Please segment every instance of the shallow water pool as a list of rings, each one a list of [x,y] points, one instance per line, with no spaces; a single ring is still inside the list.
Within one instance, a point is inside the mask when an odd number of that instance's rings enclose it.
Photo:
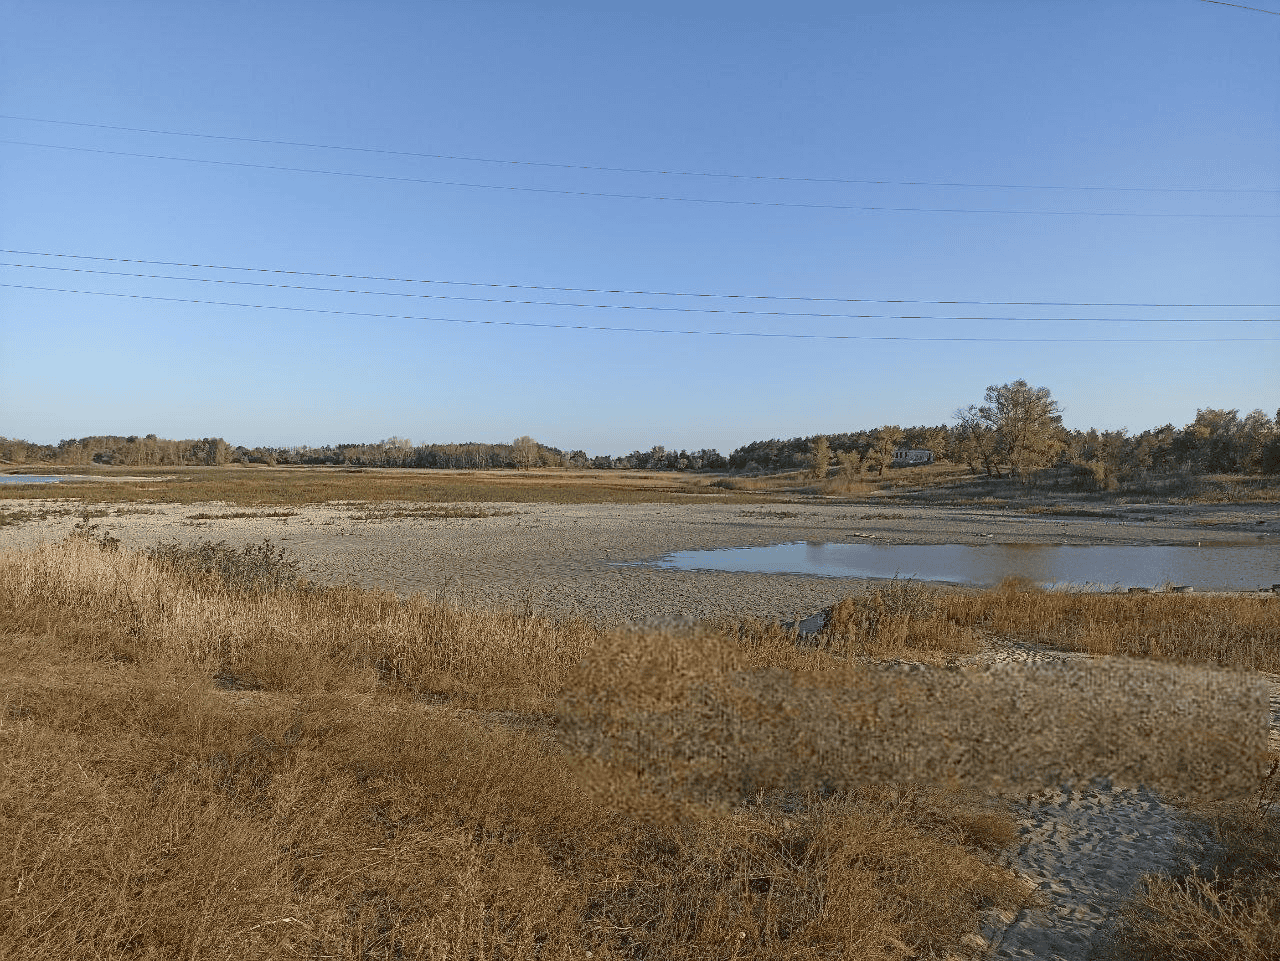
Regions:
[[[895,577],[985,586],[993,585],[1010,576],[1021,576],[1046,586],[1073,585],[1102,589],[1135,587],[1190,586],[1200,590],[1254,590],[1280,582],[1280,544],[1264,542],[1196,547],[1179,545],[1089,546],[1007,544],[971,545],[891,545],[797,542],[750,548],[675,552],[648,564],[660,568],[789,574],[831,577],[884,578]]]

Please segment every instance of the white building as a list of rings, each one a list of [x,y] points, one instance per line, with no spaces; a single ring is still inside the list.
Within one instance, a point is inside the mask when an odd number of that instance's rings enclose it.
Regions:
[[[901,466],[932,463],[934,459],[932,452],[928,450],[910,449],[903,448],[894,450],[892,465]]]

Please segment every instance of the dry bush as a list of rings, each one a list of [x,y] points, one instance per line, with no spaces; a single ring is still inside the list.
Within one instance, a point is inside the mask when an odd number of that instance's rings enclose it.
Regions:
[[[752,476],[723,477],[708,485],[727,491],[759,491],[774,490],[778,487],[779,481],[775,475],[758,476]]]
[[[991,592],[950,594],[945,604],[946,616],[959,625],[1002,637],[1040,643],[1052,647],[1091,654],[1139,658],[1280,673],[1280,603],[1268,595],[1203,596],[1159,593],[1119,594],[1042,590],[1023,580],[1010,579]]]
[[[971,627],[958,624],[950,614],[949,595],[912,581],[895,579],[890,584],[871,589],[866,594],[849,596],[835,605],[829,613],[819,642],[824,648],[839,656],[902,657],[931,661],[946,659],[948,655],[977,653],[981,638]]]
[[[301,565],[284,546],[273,546],[268,538],[260,544],[245,545],[238,550],[224,541],[214,542],[206,541],[195,544],[162,543],[146,550],[147,555],[166,573],[196,584],[210,578],[220,586],[234,592],[258,593],[285,590],[306,586],[300,572]]]
[[[1201,810],[1196,818],[1208,824],[1216,853],[1207,863],[1172,875],[1148,875],[1123,905],[1099,961],[1144,961],[1154,959],[1177,961],[1217,961],[1226,957],[1238,961],[1273,961],[1280,956],[1280,846],[1280,814],[1268,811],[1265,799],[1255,806],[1232,805],[1225,810]],[[1276,769],[1274,765],[1268,790],[1274,800]]]
[[[38,513],[33,511],[19,510],[10,511],[6,510],[0,510],[0,527],[11,526],[18,526],[33,520],[42,520],[49,515],[43,511]]]

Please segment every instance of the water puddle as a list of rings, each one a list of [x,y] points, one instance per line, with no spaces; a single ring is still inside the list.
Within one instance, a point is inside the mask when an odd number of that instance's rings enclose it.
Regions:
[[[66,481],[82,480],[82,478],[64,475],[0,475],[0,484],[45,484]]]
[[[1189,586],[1199,590],[1254,590],[1280,583],[1280,547],[1271,543],[1200,546],[1088,546],[1004,544],[975,545],[883,545],[798,542],[751,548],[675,552],[648,564],[669,569],[790,574],[830,577],[883,578],[896,577],[984,586],[995,585],[1008,576],[1021,576],[1046,586],[1068,585],[1101,589],[1136,587]]]

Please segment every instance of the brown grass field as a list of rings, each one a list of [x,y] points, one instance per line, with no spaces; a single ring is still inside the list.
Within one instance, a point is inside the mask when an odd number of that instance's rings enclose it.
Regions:
[[[589,503],[684,503],[705,498],[753,503],[773,496],[712,487],[707,476],[652,472],[538,470],[469,471],[241,466],[201,468],[73,468],[45,473],[137,478],[141,480],[66,482],[56,486],[11,484],[0,485],[0,499],[40,497],[75,498],[86,504],[221,502],[242,507],[293,506],[336,501],[442,503],[458,502]]]
[[[742,476],[651,471],[538,469],[478,471],[240,465],[217,467],[140,468],[91,467],[22,468],[21,473],[87,476],[113,480],[59,483],[55,489],[47,485],[0,484],[0,500],[48,496],[90,504],[222,502],[243,507],[294,506],[338,501],[440,503],[687,503],[707,500],[750,504],[815,499],[857,500],[887,494],[939,490],[966,483],[998,485],[1003,493],[1008,484],[975,476],[957,465],[941,464],[887,471],[883,477],[866,473],[850,483],[839,477],[816,483],[804,470]]]
[[[294,584],[295,566],[270,550],[125,553],[83,534],[62,544],[0,553],[0,821],[6,841],[0,892],[0,958],[90,958],[769,959],[961,957],[986,908],[1020,904],[1027,894],[992,858],[1016,840],[1011,816],[971,791],[887,783],[824,790],[725,792],[708,803],[656,789],[652,770],[573,750],[555,737],[570,703],[639,683],[654,666],[732,706],[744,681],[784,672],[802,685],[838,683],[850,653],[935,659],[974,650],[990,634],[1154,659],[1275,670],[1280,661],[1280,608],[1261,599],[1049,594],[1012,585],[982,594],[940,595],[901,585],[839,606],[827,643],[811,650],[770,625],[722,625],[692,637],[608,635],[585,623],[465,609],[446,599]],[[1128,906],[1116,950],[1131,957],[1273,959],[1280,940],[1280,825],[1266,808],[1275,777],[1247,800],[1203,809],[1232,854],[1214,877],[1153,878]],[[717,722],[686,729],[686,742],[714,752]],[[607,703],[613,719],[651,709],[641,701]],[[785,769],[791,749],[779,744],[775,760]]]
[[[723,475],[651,471],[538,469],[482,471],[240,465],[217,467],[124,468],[96,466],[72,467],[9,467],[14,472],[132,479],[60,483],[55,492],[46,485],[0,484],[0,500],[49,496],[88,504],[221,502],[242,507],[293,506],[341,501],[443,503],[686,503],[710,500],[739,503],[834,501],[894,501],[921,506],[976,506],[1091,516],[1092,505],[1126,503],[1236,504],[1280,501],[1280,478],[1232,476],[1174,477],[1135,482],[1116,491],[1084,493],[1046,483],[1031,488],[1009,479],[973,474],[961,465],[944,462],[857,475],[852,481],[836,473],[819,482],[804,471],[785,471],[755,475]]]

